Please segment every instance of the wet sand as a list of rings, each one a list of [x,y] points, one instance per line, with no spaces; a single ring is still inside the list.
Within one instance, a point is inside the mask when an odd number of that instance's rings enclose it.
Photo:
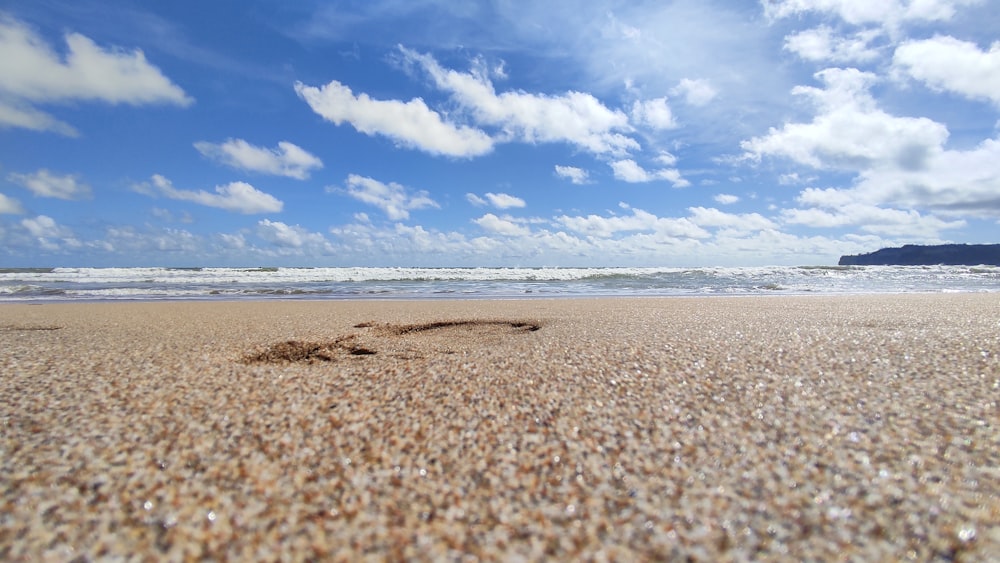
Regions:
[[[936,295],[475,301],[207,302],[0,305],[0,560],[27,560],[139,556],[255,560],[280,558],[464,560],[805,559],[985,559],[1000,552],[1000,298],[993,294]]]

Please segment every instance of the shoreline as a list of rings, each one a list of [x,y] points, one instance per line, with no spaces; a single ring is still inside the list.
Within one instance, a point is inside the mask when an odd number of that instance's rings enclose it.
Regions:
[[[0,304],[0,514],[0,555],[8,559],[104,557],[133,554],[222,558],[416,558],[622,558],[795,559],[941,557],[979,559],[1000,549],[1000,450],[995,393],[1000,381],[1000,301],[991,293],[925,294],[892,294],[390,300],[310,300],[302,299],[61,302]]]
[[[339,296],[321,297],[306,294],[300,295],[286,294],[272,296],[260,295],[215,297],[217,296],[135,297],[81,297],[54,299],[39,298],[23,299],[0,299],[0,307],[7,305],[44,305],[124,303],[144,304],[161,303],[228,303],[313,302],[317,303],[386,302],[425,302],[438,303],[475,301],[573,301],[639,299],[703,299],[778,298],[835,298],[917,296],[982,295],[1000,295],[1000,287],[993,289],[932,290],[921,291],[908,290],[822,292],[816,291],[791,291],[780,289],[725,293],[642,293],[629,292],[600,294],[573,293],[561,294],[528,292],[513,294],[459,294],[447,292],[423,295],[391,295]]]
[[[74,269],[56,272],[0,274],[0,297],[6,301],[39,300],[49,302],[92,300],[178,300],[311,299],[468,299],[711,296],[775,294],[788,295],[822,294],[826,295],[881,294],[951,292],[1000,292],[998,267],[807,267],[770,266],[766,267],[637,268],[359,268],[251,269],[214,268],[190,270],[156,268]]]

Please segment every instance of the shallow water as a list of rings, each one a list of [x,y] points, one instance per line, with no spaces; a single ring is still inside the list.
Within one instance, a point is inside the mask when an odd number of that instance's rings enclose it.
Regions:
[[[525,298],[535,297],[640,296],[707,296],[711,295],[990,292],[1000,291],[1000,267],[988,266],[804,266],[798,267],[658,268],[50,268],[0,269],[0,301],[33,301],[202,299],[215,300],[280,298],[337,299]]]

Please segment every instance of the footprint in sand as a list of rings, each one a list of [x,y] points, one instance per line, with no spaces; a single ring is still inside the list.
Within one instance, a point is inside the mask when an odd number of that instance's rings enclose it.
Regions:
[[[325,342],[290,340],[274,344],[243,357],[243,363],[255,364],[332,362],[384,353],[399,359],[418,359],[424,357],[426,353],[455,354],[465,343],[498,340],[506,337],[538,331],[542,327],[539,323],[527,321],[485,320],[453,320],[416,324],[390,324],[367,322],[355,325],[361,332],[344,336]]]

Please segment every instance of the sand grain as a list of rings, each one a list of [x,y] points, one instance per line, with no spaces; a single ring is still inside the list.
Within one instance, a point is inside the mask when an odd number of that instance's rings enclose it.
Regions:
[[[0,306],[0,558],[7,560],[98,558],[135,554],[243,559],[324,557],[334,559],[665,559],[983,559],[1000,552],[1000,304],[995,295],[966,295],[805,298],[536,300],[517,301],[129,303]]]

